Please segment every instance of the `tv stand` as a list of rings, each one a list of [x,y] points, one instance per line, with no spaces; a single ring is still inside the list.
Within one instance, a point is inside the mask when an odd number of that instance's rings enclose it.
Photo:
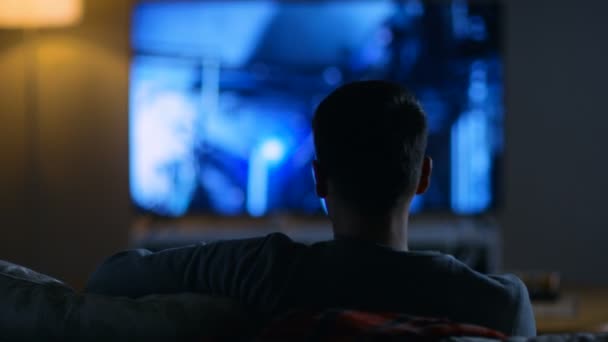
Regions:
[[[330,224],[327,218],[306,219],[286,217],[263,219],[252,219],[190,218],[160,221],[148,218],[138,218],[133,225],[130,243],[132,248],[145,248],[153,250],[159,250],[201,242],[210,242],[219,240],[249,238],[261,236],[275,232],[281,232],[291,237],[293,240],[308,244],[331,239],[332,235]],[[473,268],[484,273],[494,273],[501,269],[501,244],[498,224],[491,218],[431,217],[415,217],[411,220],[408,235],[409,248],[413,250],[434,250],[453,255]]]

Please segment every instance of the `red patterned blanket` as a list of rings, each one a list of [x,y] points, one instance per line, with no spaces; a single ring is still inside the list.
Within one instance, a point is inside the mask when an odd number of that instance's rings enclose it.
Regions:
[[[467,324],[454,323],[444,319],[414,317],[409,315],[393,313],[377,313],[338,309],[333,309],[320,312],[311,312],[301,311],[289,313],[274,320],[264,329],[256,341],[262,342],[269,341],[406,341],[437,341],[448,337],[459,336],[482,337],[504,340],[508,337],[499,332],[483,327]]]

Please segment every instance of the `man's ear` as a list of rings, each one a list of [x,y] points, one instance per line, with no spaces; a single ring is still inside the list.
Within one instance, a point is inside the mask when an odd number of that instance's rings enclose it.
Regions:
[[[313,172],[315,183],[315,188],[317,196],[321,198],[326,198],[328,193],[328,181],[327,177],[320,166],[319,162],[317,160],[313,160],[312,164],[313,166]]]
[[[428,189],[430,185],[430,179],[432,172],[432,160],[430,157],[426,156],[423,161],[421,171],[420,177],[417,188],[415,194],[418,195],[425,193]]]

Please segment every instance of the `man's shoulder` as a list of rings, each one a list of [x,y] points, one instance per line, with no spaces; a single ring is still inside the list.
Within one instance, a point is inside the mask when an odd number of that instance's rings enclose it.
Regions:
[[[307,247],[306,245],[300,242],[295,241],[289,236],[284,233],[280,232],[274,232],[260,237],[256,239],[258,244],[262,245],[269,248],[277,250],[287,249],[289,250],[294,249],[298,249]]]
[[[497,282],[502,285],[505,290],[509,291],[511,295],[515,296],[519,296],[524,290],[527,294],[527,289],[525,285],[521,279],[513,274],[507,273],[505,274],[496,274],[488,275],[488,279],[489,278]]]
[[[281,232],[275,232],[264,235],[261,235],[256,237],[235,239],[217,240],[205,245],[210,246],[232,247],[237,248],[245,246],[256,248],[261,246],[268,247],[295,246],[304,246],[304,245],[291,239],[289,236]]]
[[[230,240],[222,240],[211,244],[210,248],[216,248],[224,253],[232,254],[238,258],[242,258],[250,256],[261,261],[268,259],[274,259],[266,261],[275,264],[280,263],[281,259],[296,255],[308,246],[295,241],[285,234],[280,232],[276,232],[253,238]]]
[[[513,274],[502,274],[500,275],[489,275],[488,277],[501,285],[500,288],[503,293],[503,298],[510,309],[514,312],[520,311],[524,309],[528,310],[531,305],[528,291],[526,286],[520,278]]]
[[[516,300],[522,296],[522,292],[527,293],[526,287],[518,277],[512,274],[485,274],[474,270],[468,266],[452,257],[452,272],[462,283],[473,291],[479,293],[485,293],[492,294],[494,299],[509,302]]]
[[[534,321],[531,305],[526,286],[518,277],[512,274],[495,274],[487,275],[473,270],[460,262],[456,261],[458,283],[462,291],[458,297],[457,307],[479,307],[482,312],[492,312],[492,316],[478,317],[479,323],[492,327],[498,327],[502,331],[515,335],[529,336],[535,334]]]
[[[299,244],[293,240],[287,235],[281,232],[274,232],[266,235],[262,237],[262,239],[275,242],[277,243],[292,244]]]

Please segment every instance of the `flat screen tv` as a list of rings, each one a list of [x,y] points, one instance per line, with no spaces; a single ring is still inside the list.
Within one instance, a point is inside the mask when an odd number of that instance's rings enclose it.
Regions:
[[[492,2],[391,0],[275,1],[142,1],[134,9],[132,29],[133,56],[130,73],[130,192],[133,204],[142,212],[171,217],[199,214],[220,216],[315,215],[323,213],[322,204],[314,193],[311,165],[314,155],[311,131],[311,118],[316,106],[324,96],[343,83],[363,79],[385,79],[401,83],[417,95],[428,115],[430,133],[428,153],[434,160],[435,170],[429,192],[416,198],[412,205],[412,212],[447,212],[463,215],[483,214],[496,207],[499,187],[499,165],[503,149],[503,83],[500,30],[500,6]]]

